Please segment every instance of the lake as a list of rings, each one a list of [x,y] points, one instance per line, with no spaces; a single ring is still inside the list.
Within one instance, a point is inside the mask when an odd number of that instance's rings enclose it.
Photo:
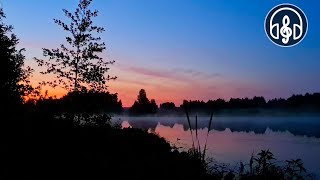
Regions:
[[[219,162],[228,164],[232,167],[236,167],[241,162],[249,162],[252,153],[257,153],[261,150],[269,149],[279,161],[302,158],[307,171],[315,173],[319,178],[320,172],[320,117],[214,117],[208,138],[207,149],[207,155]],[[121,123],[123,127],[130,127],[141,128],[151,132],[156,133],[167,140],[173,145],[182,149],[186,150],[192,146],[192,139],[186,117],[183,116],[179,117],[174,116],[160,117],[155,116],[143,117],[116,116],[112,119]],[[203,147],[208,128],[209,117],[199,116],[197,128],[201,146]],[[195,116],[191,117],[192,128],[196,128],[195,121]]]

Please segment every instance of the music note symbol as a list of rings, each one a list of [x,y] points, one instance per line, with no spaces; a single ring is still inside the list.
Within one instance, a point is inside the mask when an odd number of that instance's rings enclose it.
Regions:
[[[283,38],[282,37],[282,41],[285,45],[286,44],[289,42],[289,39],[292,35],[292,29],[289,27],[288,27],[290,24],[290,18],[286,15],[285,15],[282,20],[282,23],[283,25],[280,30],[280,33]]]

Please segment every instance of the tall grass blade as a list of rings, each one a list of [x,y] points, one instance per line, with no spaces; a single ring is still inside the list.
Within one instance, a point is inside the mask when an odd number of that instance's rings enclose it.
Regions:
[[[211,129],[211,126],[213,117],[213,113],[212,111],[209,122],[208,129],[207,133],[204,147],[202,156],[202,160],[204,161],[205,157],[207,142],[209,133]]]
[[[194,143],[193,133],[192,130],[191,123],[189,115],[187,108],[185,108],[185,110],[186,114],[189,127],[190,133],[191,133],[192,141],[192,148],[194,149],[195,148]]]
[[[196,114],[196,126],[195,129],[196,127],[195,131],[196,129],[196,134],[197,148],[198,153],[201,159],[201,149],[199,140],[198,135],[198,119]]]

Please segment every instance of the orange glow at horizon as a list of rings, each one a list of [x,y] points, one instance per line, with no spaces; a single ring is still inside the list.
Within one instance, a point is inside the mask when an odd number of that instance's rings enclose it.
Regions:
[[[227,99],[231,97],[244,96],[250,96],[250,94],[256,94],[259,90],[253,86],[248,84],[246,85],[237,83],[233,81],[229,81],[224,78],[217,75],[210,75],[199,72],[194,72],[195,76],[187,70],[173,71],[145,68],[121,65],[117,65],[112,67],[110,74],[111,76],[115,75],[119,76],[117,80],[108,82],[108,89],[110,93],[118,93],[118,99],[122,101],[123,107],[131,107],[136,99],[140,89],[145,89],[147,93],[147,96],[150,100],[154,98],[158,105],[165,102],[174,102],[176,106],[180,106],[184,100],[205,100],[221,98]],[[48,89],[48,95],[51,96],[61,97],[67,93],[67,91],[61,88],[54,88],[56,89],[45,87],[42,93]],[[39,81],[53,79],[53,76],[46,77],[36,73],[31,80],[35,86]]]

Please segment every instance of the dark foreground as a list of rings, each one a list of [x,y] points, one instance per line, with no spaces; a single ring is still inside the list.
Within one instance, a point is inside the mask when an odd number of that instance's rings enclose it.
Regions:
[[[157,177],[168,178],[177,177],[181,178],[194,177],[205,179],[209,177],[203,164],[197,159],[190,157],[188,153],[183,152],[173,151],[169,143],[163,139],[154,134],[150,134],[142,130],[136,129],[122,129],[111,126],[107,124],[99,126],[93,125],[80,126],[67,120],[44,120],[39,117],[32,117],[40,121],[34,122],[25,129],[23,137],[15,139],[15,142],[9,142],[5,143],[5,147],[2,151],[2,162],[5,168],[3,173],[1,179],[46,179],[50,178],[63,179],[67,178],[74,179],[92,179],[123,178],[127,177],[134,178],[150,178]]]
[[[105,115],[100,116],[76,115],[65,115],[59,118],[50,113],[50,109],[44,110],[19,113],[4,122],[9,122],[6,127],[11,127],[1,131],[6,137],[2,144],[1,153],[1,164],[3,168],[0,179],[119,179],[123,178],[140,179],[162,178],[169,179],[175,178],[180,179],[188,179],[192,178],[201,179],[249,179],[314,179],[307,174],[300,160],[287,161],[285,166],[279,166],[274,163],[275,159],[272,153],[268,151],[263,151],[251,159],[248,163],[240,164],[238,168],[232,169],[220,164],[212,164],[208,165],[208,161],[201,160],[196,151],[180,152],[164,139],[155,134],[149,133],[140,129],[128,128],[122,129],[119,125],[111,126],[110,117]]]

